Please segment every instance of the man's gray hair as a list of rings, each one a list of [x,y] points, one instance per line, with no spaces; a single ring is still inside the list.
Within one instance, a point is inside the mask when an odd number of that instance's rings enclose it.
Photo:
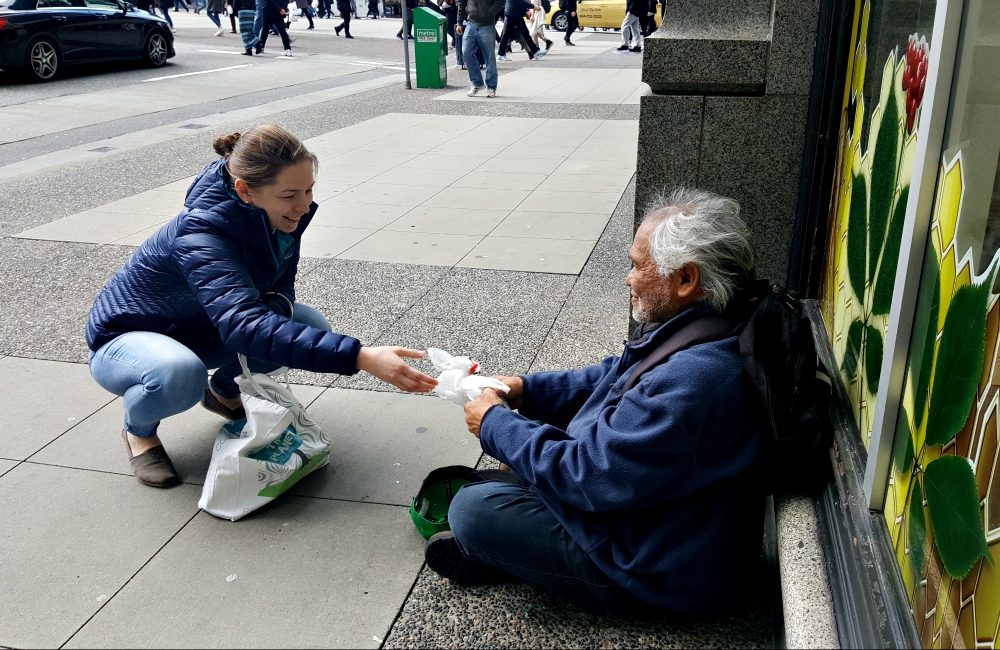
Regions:
[[[649,223],[655,227],[650,237],[649,251],[660,275],[666,277],[688,262],[694,263],[700,270],[700,284],[704,292],[703,302],[719,311],[724,310],[736,291],[754,279],[757,263],[757,256],[750,231],[739,215],[740,206],[737,201],[706,191],[682,187],[656,197],[647,208],[643,223]]]

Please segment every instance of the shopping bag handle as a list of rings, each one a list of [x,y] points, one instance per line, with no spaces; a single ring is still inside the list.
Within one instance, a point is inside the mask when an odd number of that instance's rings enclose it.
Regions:
[[[260,385],[253,377],[251,372],[248,367],[248,358],[243,354],[238,352],[238,359],[242,368],[244,377],[250,384],[260,395],[264,395],[264,389]],[[272,292],[264,295],[267,296],[277,296],[284,300],[289,305],[289,314],[288,319],[292,320],[294,316],[294,304],[286,295],[276,292]]]

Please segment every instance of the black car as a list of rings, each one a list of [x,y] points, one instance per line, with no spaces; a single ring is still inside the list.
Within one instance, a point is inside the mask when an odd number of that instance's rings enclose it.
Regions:
[[[138,9],[123,0],[0,0],[0,68],[25,71],[37,81],[52,80],[64,66],[102,61],[143,60],[150,66],[159,67],[175,54],[172,34],[165,20]]]

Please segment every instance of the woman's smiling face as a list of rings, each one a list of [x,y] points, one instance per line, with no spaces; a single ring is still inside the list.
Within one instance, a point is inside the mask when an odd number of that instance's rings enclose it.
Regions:
[[[244,202],[264,210],[272,228],[288,233],[295,232],[301,218],[309,212],[313,194],[314,179],[312,163],[308,160],[297,164],[288,166],[283,169],[272,184],[251,189],[243,179],[236,178],[234,183],[237,193]]]

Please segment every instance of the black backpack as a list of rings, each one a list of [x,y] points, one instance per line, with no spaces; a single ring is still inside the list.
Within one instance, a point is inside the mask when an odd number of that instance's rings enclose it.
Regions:
[[[549,0],[541,0],[540,5],[546,15],[551,12],[551,5]]]
[[[829,417],[833,386],[826,369],[818,358],[809,319],[803,312],[801,302],[794,293],[762,281],[736,297],[723,315],[710,315],[693,321],[662,343],[635,367],[624,385],[623,392],[633,387],[645,372],[665,361],[674,353],[698,344],[738,336],[745,369],[758,391],[765,428],[770,435],[766,437],[761,472],[768,494],[798,493],[815,494],[822,490],[830,475],[831,463],[829,449],[833,441]]]

